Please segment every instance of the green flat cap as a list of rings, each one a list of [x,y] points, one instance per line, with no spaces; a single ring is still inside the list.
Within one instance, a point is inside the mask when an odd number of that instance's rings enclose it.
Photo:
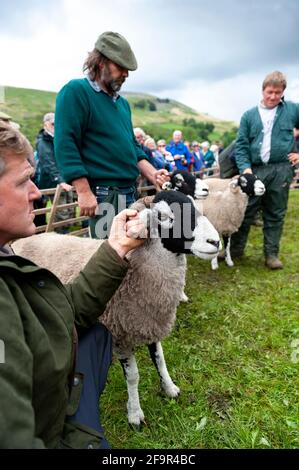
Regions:
[[[133,71],[137,69],[137,62],[134,54],[129,44],[125,38],[121,34],[114,32],[108,31],[101,34],[97,40],[95,44],[95,48],[105,56],[113,62],[122,67],[128,70]]]
[[[10,120],[12,119],[10,115],[9,117],[9,115],[5,113],[0,111],[0,119],[9,121]]]

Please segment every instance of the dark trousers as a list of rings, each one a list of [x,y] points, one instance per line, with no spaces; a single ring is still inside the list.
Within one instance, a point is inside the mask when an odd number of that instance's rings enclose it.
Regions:
[[[71,422],[73,421],[89,427],[104,435],[104,431],[101,424],[99,400],[105,386],[112,357],[112,338],[110,333],[103,324],[96,324],[79,338],[78,354],[76,364],[76,372],[74,380],[79,382],[78,377],[82,377],[81,391],[79,404],[76,411],[72,416],[68,416],[67,420]],[[105,436],[101,443],[101,448],[110,448]]]
[[[283,163],[269,164],[252,167],[253,172],[264,184],[266,189],[265,194],[261,197],[250,197],[243,222],[239,230],[231,238],[231,249],[232,257],[242,254],[245,248],[251,225],[254,221],[257,212],[261,208],[263,217],[264,253],[265,257],[278,255],[280,240],[282,234],[284,219],[287,209],[289,189],[294,174],[294,170],[288,162]]]

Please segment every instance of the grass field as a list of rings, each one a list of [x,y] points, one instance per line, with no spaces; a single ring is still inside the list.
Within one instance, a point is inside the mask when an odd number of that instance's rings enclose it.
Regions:
[[[108,383],[102,401],[102,420],[112,447],[117,448],[142,448],[146,449],[175,448],[299,448],[299,352],[292,345],[292,341],[299,340],[299,244],[298,239],[299,221],[298,217],[299,191],[293,191],[290,195],[290,202],[281,247],[281,257],[286,267],[280,271],[269,271],[264,267],[262,249],[262,229],[257,227],[252,228],[245,258],[232,269],[221,263],[219,270],[212,272],[209,263],[190,257],[188,261],[188,271],[186,292],[190,299],[190,303],[179,305],[175,330],[163,343],[165,356],[171,376],[181,390],[181,394],[177,400],[168,398],[161,393],[158,378],[145,347],[137,351],[137,359],[141,378],[140,385],[141,404],[146,417],[146,424],[140,430],[130,429],[126,416],[126,388],[120,365],[115,360],[110,370]]]

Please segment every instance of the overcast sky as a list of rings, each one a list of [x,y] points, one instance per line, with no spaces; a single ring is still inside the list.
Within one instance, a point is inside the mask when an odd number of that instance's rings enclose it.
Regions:
[[[124,35],[130,43],[138,60],[138,69],[130,75],[122,90],[144,92],[178,100],[201,112],[206,112],[215,117],[238,121],[245,110],[255,105],[260,98],[261,84],[265,75],[275,69],[285,72],[289,81],[285,97],[299,102],[299,0],[83,0],[53,0],[46,2],[35,0],[0,0],[0,85],[6,85],[57,91],[70,79],[82,76],[82,65],[100,33],[108,30],[116,31]]]

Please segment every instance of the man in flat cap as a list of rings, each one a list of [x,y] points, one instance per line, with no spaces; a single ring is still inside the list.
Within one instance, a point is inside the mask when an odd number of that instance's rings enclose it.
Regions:
[[[132,126],[130,106],[126,99],[118,94],[130,71],[137,70],[137,60],[127,40],[118,33],[108,31],[100,35],[83,66],[83,71],[87,73],[85,78],[72,80],[62,88],[57,97],[55,119],[55,153],[59,169],[65,181],[76,188],[78,195],[78,201],[82,215],[90,217],[90,233],[93,238],[104,238],[108,235],[110,222],[113,215],[121,209],[130,205],[135,199],[137,176],[141,173],[154,184],[162,185],[167,177],[167,170],[157,170],[149,163],[148,158],[135,139]]]

